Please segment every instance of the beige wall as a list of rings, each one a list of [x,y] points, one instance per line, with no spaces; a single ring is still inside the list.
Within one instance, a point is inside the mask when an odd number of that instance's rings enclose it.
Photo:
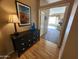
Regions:
[[[48,4],[47,0],[40,0],[40,6],[43,6]]]
[[[71,11],[70,17],[69,17],[69,20],[66,28],[65,35],[64,35],[63,42],[62,42],[62,45],[60,49],[60,52],[59,52],[59,59],[61,59],[62,55],[66,57],[63,57],[62,59],[68,58],[67,59],[71,59],[71,57],[70,56],[72,55],[74,57],[72,54],[74,53],[73,51],[75,51],[76,49],[75,47],[78,47],[76,46],[77,42],[76,41],[77,40],[77,32],[76,31],[77,31],[77,27],[76,27],[77,26],[77,15],[75,16],[75,13],[78,13],[76,11],[77,10],[77,5],[79,4],[77,3],[78,2],[78,0],[75,0],[72,8],[72,11]],[[74,16],[76,17],[76,19],[74,19]],[[70,41],[68,42],[68,41]],[[66,49],[64,50],[64,49]],[[65,51],[63,52],[63,51]],[[75,44],[76,43],[76,44]],[[75,50],[74,49],[75,49]],[[67,53],[67,54],[66,54]]]
[[[68,38],[66,45],[64,49],[63,56],[62,54],[62,59],[78,59],[77,56],[78,50],[77,46],[78,48],[78,11],[76,11],[76,14],[71,28]]]
[[[7,54],[13,50],[12,41],[11,43],[10,34],[11,34],[15,31],[14,30],[13,24],[6,22],[9,20],[8,17],[10,14],[15,13],[16,15],[15,1],[16,0],[0,0],[0,54]],[[37,23],[37,19],[38,21],[37,17],[38,19],[37,13],[38,15],[37,11],[38,13],[37,8],[38,8],[37,1],[37,0],[19,0],[19,1],[28,5],[31,6],[31,19],[34,23],[35,22],[36,25]],[[17,28],[18,32],[19,32],[23,31],[28,30],[29,26],[19,27],[17,24]]]

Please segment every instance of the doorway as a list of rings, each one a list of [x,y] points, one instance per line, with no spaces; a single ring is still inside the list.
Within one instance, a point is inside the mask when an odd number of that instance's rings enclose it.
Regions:
[[[43,16],[45,16],[46,14],[40,16],[43,17],[41,20],[41,21],[44,21],[45,23],[46,23],[46,25],[43,23],[43,25],[41,24],[43,26],[43,28],[46,27],[45,29],[42,30],[43,32],[40,32],[43,33],[42,37],[46,40],[50,41],[58,45],[60,44],[60,35],[61,35],[62,27],[63,26],[63,22],[64,22],[64,16],[66,9],[67,6],[55,7],[55,8],[51,8],[46,10],[48,10],[48,15],[47,15],[48,18],[44,18]],[[47,20],[47,23],[45,22],[45,20]],[[47,31],[45,31],[46,29]],[[45,13],[45,12],[44,13]],[[44,19],[43,18],[44,18]],[[41,22],[42,23],[42,22]],[[45,31],[45,32],[44,31]],[[43,32],[44,32],[44,33]]]

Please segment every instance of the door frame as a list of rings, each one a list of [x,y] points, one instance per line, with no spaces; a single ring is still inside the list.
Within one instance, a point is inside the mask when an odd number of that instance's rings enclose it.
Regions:
[[[60,31],[60,38],[59,36],[60,43],[58,45],[59,48],[61,48],[64,36],[65,32],[65,29],[68,22],[68,18],[67,20],[68,16],[69,12],[68,14],[69,11],[70,3],[62,1],[62,3],[58,2],[55,2],[58,4],[53,3],[51,4],[53,5],[54,4],[54,6],[52,6],[49,5],[49,8],[47,4],[47,7],[45,6],[39,8],[39,21],[41,21],[40,17],[41,19],[40,12],[42,10],[46,10],[52,8],[60,7],[65,6],[67,6],[65,12],[64,16],[64,20],[65,20],[63,25],[62,28],[63,30]],[[39,25],[40,25],[40,24],[39,23]],[[39,28],[40,28],[40,27],[39,26]]]

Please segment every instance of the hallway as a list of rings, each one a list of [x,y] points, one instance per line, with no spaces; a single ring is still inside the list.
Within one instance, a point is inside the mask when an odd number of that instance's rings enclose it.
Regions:
[[[56,44],[60,43],[59,42],[60,31],[58,30],[54,27],[52,28],[48,28],[48,29],[47,33],[43,36],[43,38]]]

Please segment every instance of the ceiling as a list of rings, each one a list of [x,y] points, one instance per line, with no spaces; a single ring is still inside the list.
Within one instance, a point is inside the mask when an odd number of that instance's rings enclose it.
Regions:
[[[52,3],[57,2],[62,0],[45,0],[49,3]]]
[[[62,0],[40,0],[40,6],[42,6],[52,3],[57,2]]]

